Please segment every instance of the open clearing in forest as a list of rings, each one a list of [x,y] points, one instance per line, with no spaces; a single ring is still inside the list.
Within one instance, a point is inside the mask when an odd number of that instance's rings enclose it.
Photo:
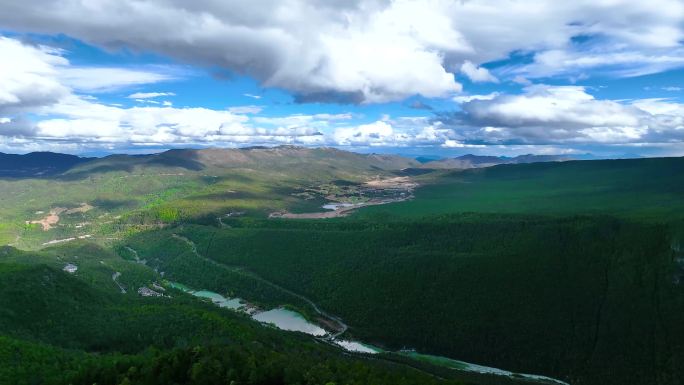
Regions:
[[[34,224],[41,224],[43,231],[48,231],[60,221],[60,214],[66,214],[66,215],[78,213],[84,213],[89,211],[94,208],[94,207],[86,203],[80,203],[82,204],[78,207],[70,209],[58,207],[51,209],[47,216],[39,220],[27,221],[27,223]]]
[[[308,219],[323,219],[343,217],[348,215],[353,211],[362,207],[373,206],[404,201],[413,197],[412,191],[419,185],[408,177],[394,177],[392,178],[376,178],[363,183],[363,187],[358,194],[367,194],[373,197],[366,201],[354,203],[348,202],[344,196],[327,196],[326,198],[332,200],[333,205],[339,203],[334,210],[330,210],[321,212],[299,213],[293,213],[286,211],[279,211],[270,213],[269,218]]]

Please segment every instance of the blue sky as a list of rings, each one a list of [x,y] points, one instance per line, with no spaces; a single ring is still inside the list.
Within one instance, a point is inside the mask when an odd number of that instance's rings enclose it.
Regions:
[[[0,66],[0,151],[19,152],[45,150],[90,154],[148,152],[180,147],[238,147],[256,145],[332,146],[355,151],[450,156],[468,153],[502,155],[537,154],[593,154],[597,156],[684,156],[684,5],[679,0],[654,0],[657,4],[628,0],[577,1],[570,4],[539,0],[465,2],[441,0],[413,1],[408,0],[331,2],[290,0],[285,2],[199,1],[182,5],[171,0],[90,2],[61,0],[36,4],[10,4],[0,17],[0,53],[6,59]]]

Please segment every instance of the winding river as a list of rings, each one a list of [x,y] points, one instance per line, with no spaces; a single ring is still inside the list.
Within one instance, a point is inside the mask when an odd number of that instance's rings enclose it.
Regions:
[[[309,321],[299,313],[282,307],[264,311],[255,308],[240,298],[227,298],[217,293],[205,290],[196,291],[184,285],[169,281],[170,286],[200,298],[207,299],[218,306],[249,314],[252,319],[265,324],[274,326],[279,329],[304,333],[334,344],[349,352],[368,354],[390,353],[378,347],[356,341],[348,340],[339,338],[340,333],[329,332],[317,325]],[[511,377],[523,378],[541,383],[551,383],[561,385],[569,385],[563,381],[540,375],[516,373],[501,369],[474,364],[434,355],[423,354],[413,351],[402,350],[394,353],[414,359],[457,370]]]
[[[348,327],[339,317],[327,313],[321,309],[312,300],[253,274],[236,269],[230,270],[261,281],[298,298],[311,305],[316,313],[339,326],[339,330],[330,332],[320,326],[309,321],[300,313],[281,307],[265,311],[257,308],[239,298],[229,298],[217,293],[206,290],[195,290],[179,283],[173,282],[168,282],[169,286],[187,293],[199,298],[207,299],[217,306],[248,314],[255,320],[264,324],[271,325],[281,330],[301,332],[312,336],[318,339],[335,345],[349,352],[367,354],[392,353],[456,370],[503,376],[511,378],[521,378],[541,383],[563,385],[570,385],[562,381],[541,375],[516,373],[496,368],[479,365],[451,359],[446,357],[423,354],[410,350],[404,350],[396,352],[386,351],[378,347],[356,341],[339,338],[347,331]],[[173,236],[187,243],[195,255],[211,263],[224,268],[228,267],[198,253],[196,246],[191,240],[174,233]],[[138,261],[137,253],[134,253]]]
[[[281,330],[300,332],[324,339],[351,352],[365,353],[372,354],[381,352],[382,350],[373,346],[354,341],[338,339],[339,332],[329,332],[317,325],[309,321],[299,313],[282,307],[264,311],[258,309],[250,305],[245,301],[239,298],[229,298],[215,292],[204,290],[194,290],[185,285],[174,282],[168,282],[169,286],[200,298],[207,299],[217,306],[249,314],[255,320],[265,324],[272,325]]]

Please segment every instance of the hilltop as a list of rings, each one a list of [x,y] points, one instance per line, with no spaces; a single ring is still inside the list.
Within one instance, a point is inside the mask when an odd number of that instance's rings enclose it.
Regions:
[[[351,175],[355,173],[369,173],[396,170],[418,166],[419,162],[413,159],[394,155],[363,154],[331,148],[310,148],[294,146],[279,146],[277,147],[251,147],[232,149],[209,148],[205,149],[175,149],[156,154],[142,155],[112,155],[97,159],[69,170],[64,176],[80,176],[111,171],[122,171],[131,172],[147,168],[160,169],[173,169],[199,173],[223,173],[241,169],[285,172],[296,175],[305,175],[309,176],[322,174],[331,175],[338,173]]]
[[[34,152],[23,155],[0,153],[0,177],[10,177],[14,178],[29,177],[46,177],[60,174],[79,164],[91,161],[94,158],[86,158],[73,155],[49,152]]]
[[[575,159],[569,156],[551,155],[523,155],[515,157],[480,156],[470,154],[452,158],[432,160],[388,154],[364,154],[328,147],[314,148],[284,145],[275,147],[216,148],[196,149],[173,149],[154,154],[134,155],[116,154],[95,158],[48,152],[35,152],[22,155],[0,153],[0,177],[26,178],[63,176],[67,178],[83,177],[88,175],[116,171],[130,172],[145,169],[168,169],[183,170],[187,172],[219,172],[231,169],[276,170],[292,173],[361,173],[419,168],[434,169],[462,169],[491,166],[501,164],[512,164],[561,161]]]

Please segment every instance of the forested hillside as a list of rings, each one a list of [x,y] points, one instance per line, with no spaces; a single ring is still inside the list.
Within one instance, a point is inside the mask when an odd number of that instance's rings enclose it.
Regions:
[[[285,0],[0,0],[0,385],[684,385],[684,0]]]
[[[32,152],[24,155],[0,153],[0,177],[7,178],[23,178],[27,177],[42,178],[61,174],[78,165],[94,159],[72,155],[48,152]]]
[[[501,165],[477,170],[415,172],[413,163],[403,158],[284,147],[273,149],[174,151],[152,156],[115,156],[81,164],[56,177],[1,180],[0,187],[8,192],[0,198],[0,234],[8,245],[0,250],[0,368],[0,377],[10,384],[146,384],[150,383],[321,384],[390,384],[469,383],[486,385],[553,382],[516,373],[533,373],[575,384],[679,384],[684,378],[684,281],[682,216],[684,159],[678,158]],[[222,309],[178,289],[210,290],[228,298],[241,298],[251,310],[289,309],[346,340],[366,343],[378,348],[375,354],[345,352],[332,339],[285,332],[256,323],[247,313]],[[343,205],[330,216],[317,216],[324,204]]]
[[[663,219],[684,218],[680,213],[684,204],[684,158],[636,159],[554,162],[510,165],[501,165],[480,169],[449,171],[437,178],[431,178],[425,187],[416,191],[416,200],[366,209],[363,214],[380,213],[402,216],[415,217],[437,214],[465,212],[511,213],[569,215],[581,213],[604,214],[627,216],[658,220]]]
[[[84,235],[101,243],[141,230],[172,223],[194,221],[202,217],[215,217],[232,213],[264,217],[275,211],[290,211],[294,212],[317,211],[326,202],[320,194],[316,196],[302,195],[306,189],[318,189],[335,181],[356,184],[378,177],[392,177],[398,170],[419,164],[413,159],[390,155],[359,154],[328,148],[312,149],[289,146],[272,148],[175,150],[149,155],[113,155],[97,159],[86,159],[64,156],[79,162],[71,167],[40,177],[29,174],[21,178],[3,178],[0,171],[0,242],[24,249],[37,249],[50,242]]]
[[[136,247],[163,250],[173,232],[194,240],[200,253],[227,267],[240,267],[305,295],[349,322],[353,336],[394,349],[405,347],[518,371],[545,374],[580,384],[619,384],[638,379],[640,383],[676,383],[684,374],[676,361],[684,356],[683,344],[678,343],[684,336],[684,289],[676,281],[678,272],[672,248],[672,232],[664,225],[644,224],[607,217],[580,216],[560,219],[529,216],[476,215],[472,214],[396,222],[350,221],[326,223],[233,220],[230,229],[186,226],[149,237],[143,234],[129,241]],[[152,260],[173,274],[184,274],[184,266],[168,264],[177,252],[158,252]],[[259,295],[238,283],[223,282],[242,296]]]
[[[36,255],[19,263],[9,262],[17,257],[12,249],[6,249],[0,261],[0,385],[49,384],[117,385],[124,384],[332,384],[462,384],[462,380],[450,380],[407,365],[344,355],[337,349],[296,333],[286,333],[260,325],[239,314],[199,301],[176,291],[163,298],[128,296],[88,284],[74,276],[43,264],[35,264],[35,259],[50,259],[50,255]],[[480,384],[506,384],[513,382],[481,375]]]

